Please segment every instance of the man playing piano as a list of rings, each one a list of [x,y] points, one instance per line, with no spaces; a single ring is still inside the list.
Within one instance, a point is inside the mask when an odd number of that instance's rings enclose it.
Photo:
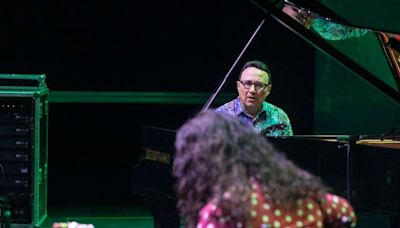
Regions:
[[[217,108],[216,111],[231,114],[239,118],[242,123],[251,128],[256,132],[264,135],[281,136],[293,135],[291,124],[287,114],[281,109],[276,106],[265,101],[270,92],[272,87],[271,82],[271,73],[267,65],[259,60],[246,62],[242,68],[239,78],[236,84],[239,96],[235,99]]]

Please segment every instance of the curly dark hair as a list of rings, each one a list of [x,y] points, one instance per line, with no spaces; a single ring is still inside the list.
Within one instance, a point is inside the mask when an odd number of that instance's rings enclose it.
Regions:
[[[297,199],[308,198],[320,198],[326,191],[320,180],[316,177],[301,169],[285,158],[283,154],[278,151],[263,137],[253,132],[239,122],[237,118],[225,113],[218,113],[211,110],[200,113],[195,117],[186,122],[177,132],[175,144],[176,152],[173,167],[173,174],[177,181],[175,187],[178,199],[177,205],[182,217],[186,220],[188,227],[195,227],[200,209],[212,200],[220,205],[224,211],[230,214],[232,221],[241,222],[247,221],[250,207],[250,200],[251,189],[250,182],[252,178],[260,183],[265,194],[289,207],[294,206]],[[228,198],[222,196],[227,190],[232,195]]]

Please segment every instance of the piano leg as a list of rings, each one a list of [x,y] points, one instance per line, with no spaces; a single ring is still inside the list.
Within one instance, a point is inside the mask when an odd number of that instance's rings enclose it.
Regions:
[[[180,220],[178,211],[175,205],[169,204],[167,204],[163,202],[153,200],[149,200],[150,209],[151,209],[154,221],[154,228],[179,228],[180,226]]]

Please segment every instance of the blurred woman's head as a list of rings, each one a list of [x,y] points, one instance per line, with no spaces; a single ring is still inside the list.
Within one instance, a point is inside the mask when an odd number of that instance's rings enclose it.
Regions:
[[[187,121],[177,132],[175,144],[176,151],[173,168],[173,173],[177,181],[175,186],[178,198],[178,207],[181,213],[187,220],[189,227],[194,226],[197,220],[198,212],[205,204],[211,200],[215,201],[231,214],[235,220],[244,221],[248,216],[250,188],[249,180],[253,179],[260,183],[264,192],[268,194],[274,199],[286,203],[290,206],[297,199],[303,197],[313,197],[322,194],[324,190],[319,180],[306,172],[298,168],[291,162],[287,160],[283,154],[276,150],[266,139],[240,123],[238,119],[228,114],[206,111]],[[225,192],[229,192],[230,198],[224,197]]]

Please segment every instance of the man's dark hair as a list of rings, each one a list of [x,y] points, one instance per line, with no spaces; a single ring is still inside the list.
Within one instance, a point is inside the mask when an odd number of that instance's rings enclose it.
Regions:
[[[254,67],[256,68],[264,71],[267,72],[268,76],[268,84],[270,85],[272,81],[271,73],[269,68],[264,62],[257,60],[253,60],[245,63],[242,68],[239,75],[239,81],[241,77],[241,75],[245,69],[250,67]]]

